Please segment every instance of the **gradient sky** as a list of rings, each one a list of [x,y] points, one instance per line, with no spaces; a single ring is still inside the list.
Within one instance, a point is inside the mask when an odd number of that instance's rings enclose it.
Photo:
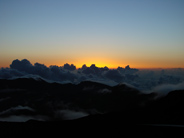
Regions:
[[[100,67],[105,66],[112,68],[120,66],[125,67],[128,63],[131,67],[140,68],[168,68],[184,67],[184,0],[0,0],[0,67],[8,67],[12,60],[17,59],[22,59],[26,58],[33,63],[38,62],[47,65],[56,65],[61,66],[67,63],[71,64],[72,63],[78,67],[80,67],[84,64],[89,66],[93,63]]]

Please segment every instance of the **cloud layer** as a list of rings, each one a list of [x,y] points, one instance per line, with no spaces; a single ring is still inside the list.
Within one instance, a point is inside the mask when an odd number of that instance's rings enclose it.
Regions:
[[[112,86],[116,85],[120,83],[126,83],[140,90],[150,90],[152,89],[156,91],[159,91],[162,86],[158,86],[161,85],[176,85],[183,82],[184,80],[184,70],[182,69],[164,70],[144,70],[132,69],[128,64],[124,69],[123,67],[119,67],[116,69],[110,69],[107,67],[100,68],[93,64],[89,67],[88,67],[84,64],[81,68],[77,69],[75,65],[71,64],[71,65],[67,63],[62,66],[57,66],[55,65],[48,67],[43,64],[38,63],[32,64],[31,64],[29,60],[26,59],[20,60],[17,59],[12,61],[9,68],[1,68],[0,71],[0,79],[12,79],[21,77],[21,78],[25,77],[30,78],[28,77],[35,78],[40,78],[44,79],[48,81],[63,83],[73,83],[77,84],[81,82],[82,81],[91,80],[89,81],[94,81],[106,84]],[[157,87],[154,89],[152,88]]]

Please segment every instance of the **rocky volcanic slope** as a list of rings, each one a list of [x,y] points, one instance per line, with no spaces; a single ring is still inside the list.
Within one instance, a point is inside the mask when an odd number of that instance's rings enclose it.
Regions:
[[[184,124],[183,114],[184,100],[184,90],[179,90],[171,92],[163,98],[156,99],[156,93],[144,94],[133,88],[131,88],[123,84],[119,85],[113,87],[98,83],[94,82],[86,81],[81,83],[77,85],[73,84],[67,84],[49,83],[40,79],[40,80],[29,79],[21,78],[22,79],[8,80],[0,80],[0,118],[2,122],[4,118],[15,116],[19,116],[30,117],[30,119],[40,120],[45,121],[57,121],[61,120],[66,119],[66,115],[69,115],[75,113],[85,113],[84,116],[89,115],[102,114],[107,113],[104,115],[100,115],[106,118],[111,117],[120,120],[126,118],[125,120],[131,122],[144,123],[165,123]],[[80,118],[80,115],[77,117]],[[66,114],[64,113],[69,112]]]
[[[94,82],[86,81],[81,83],[77,85],[71,84],[67,84],[49,83],[40,79],[40,80],[29,79],[21,78],[22,79],[8,80],[0,80],[0,118],[6,117],[14,115],[37,116],[45,116],[49,121],[57,119],[62,120],[62,116],[56,115],[58,111],[65,110],[80,111],[84,112],[88,114],[105,113],[115,111],[127,110],[131,109],[145,106],[146,103],[150,101],[154,98],[155,94],[141,94],[138,90],[129,87],[123,84],[112,87],[102,84]]]
[[[87,132],[91,135],[96,136],[96,134],[103,136],[115,136],[133,135],[138,134],[138,137],[142,135],[152,137],[163,137],[167,134],[174,136],[182,133],[178,133],[173,132],[183,129],[184,121],[184,115],[183,111],[184,103],[184,91],[182,90],[173,91],[164,97],[158,99],[156,93],[144,94],[135,89],[123,84],[112,87],[102,84],[88,81],[82,82],[78,85],[70,84],[49,83],[40,79],[39,80],[20,78],[22,79],[8,80],[0,80],[0,117],[1,121],[0,126],[1,133],[12,136],[22,134],[24,137],[28,133],[33,135],[41,132],[41,136],[48,133],[57,135],[61,134],[73,134],[75,132],[76,135],[81,136],[82,132]],[[17,121],[23,119],[27,123],[8,123],[3,121],[11,121],[13,117]],[[61,121],[65,120],[67,115],[71,117],[77,115],[77,119],[70,121]],[[169,126],[158,126],[164,124]],[[171,125],[180,125],[175,127]]]

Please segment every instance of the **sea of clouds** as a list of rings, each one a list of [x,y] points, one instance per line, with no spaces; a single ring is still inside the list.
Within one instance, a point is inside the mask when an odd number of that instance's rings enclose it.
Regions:
[[[45,80],[50,82],[67,83],[72,83],[77,84],[83,81],[93,81],[113,86],[117,85],[121,83],[125,83],[130,85],[144,92],[156,91],[161,92],[167,93],[171,90],[178,89],[184,89],[184,69],[180,68],[170,69],[159,69],[155,70],[147,69],[142,70],[131,68],[128,64],[125,68],[119,67],[115,69],[109,69],[108,67],[104,67],[100,68],[93,64],[89,67],[84,64],[81,68],[77,69],[75,65],[71,64],[71,65],[67,63],[62,66],[53,65],[48,67],[43,64],[38,63],[32,64],[27,59],[19,60],[17,59],[12,61],[9,68],[0,68],[0,79],[4,79],[27,78],[34,78],[36,79],[41,78]]]
[[[110,86],[114,86],[120,84],[125,84],[129,87],[135,88],[145,93],[157,92],[159,97],[167,95],[170,92],[174,90],[180,90],[184,89],[184,69],[179,68],[173,69],[157,69],[155,70],[147,69],[138,70],[140,69],[130,68],[129,64],[125,68],[119,67],[115,69],[110,69],[107,67],[100,68],[95,66],[93,63],[89,68],[84,64],[81,68],[77,69],[75,65],[71,64],[71,65],[66,63],[62,66],[55,66],[57,65],[47,67],[43,64],[38,63],[32,64],[27,59],[19,60],[17,59],[12,61],[9,68],[0,68],[0,79],[6,79],[27,78],[42,79],[48,82],[69,83],[78,84],[83,81],[92,81],[102,83]],[[47,116],[39,115],[36,116],[22,115],[17,116],[12,113],[22,110],[27,110],[33,113],[35,109],[31,108],[33,107],[19,105],[17,106],[9,108],[0,112],[0,115],[10,114],[10,116],[2,117],[1,116],[0,121],[23,122],[27,121],[31,119],[43,121],[50,119]],[[69,120],[87,116],[90,114],[81,110],[77,111],[67,108],[65,109],[55,110],[55,118],[61,118],[65,120]],[[101,93],[111,93],[110,89],[103,89],[97,92]],[[92,87],[87,87],[83,89],[85,90],[93,89]],[[0,100],[0,102],[9,99],[5,98]]]

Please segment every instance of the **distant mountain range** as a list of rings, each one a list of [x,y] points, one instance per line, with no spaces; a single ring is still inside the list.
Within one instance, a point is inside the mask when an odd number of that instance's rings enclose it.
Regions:
[[[82,82],[76,85],[71,83],[65,84],[53,83],[49,83],[41,79],[23,78],[10,80],[2,79],[0,81],[0,120],[1,122],[0,127],[5,122],[25,122],[29,123],[40,122],[63,122],[63,124],[69,124],[72,122],[63,120],[72,120],[73,124],[90,123],[104,124],[108,123],[114,125],[119,124],[128,125],[142,124],[140,125],[151,124],[184,125],[184,114],[183,110],[184,104],[184,90],[173,91],[164,97],[160,97],[159,99],[156,93],[145,94],[124,84],[120,84],[112,87],[110,86],[95,82],[87,81]]]
[[[162,113],[163,119],[172,123],[172,121],[179,123],[183,123],[180,116],[184,115],[183,114],[181,109],[184,104],[184,91],[181,90],[170,92],[167,96],[157,99],[157,93],[144,94],[134,88],[129,87],[123,83],[113,87],[95,82],[87,81],[82,82],[77,85],[69,83],[67,84],[49,83],[41,79],[36,80],[31,78],[18,78],[20,79],[8,80],[0,80],[0,120],[11,121],[22,121],[20,120],[13,120],[14,115],[19,116],[20,118],[24,115],[25,121],[32,119],[46,121],[65,120],[69,120],[79,118],[85,116],[97,114],[102,114],[112,112],[119,112],[124,113],[122,114],[136,111],[137,117],[138,113],[143,114],[144,111],[149,116],[154,114],[155,118],[159,112],[159,118]],[[172,116],[174,120],[168,119]],[[180,118],[180,120],[176,119]]]

